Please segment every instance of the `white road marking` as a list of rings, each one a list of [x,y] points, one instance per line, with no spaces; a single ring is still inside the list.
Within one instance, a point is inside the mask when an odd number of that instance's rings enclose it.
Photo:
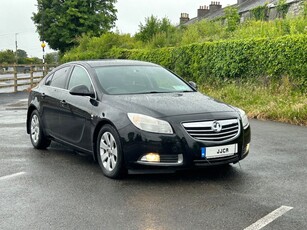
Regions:
[[[293,207],[285,206],[281,206],[281,207],[273,211],[267,215],[257,221],[253,224],[243,230],[259,230],[261,229],[276,219],[292,209],[293,209]]]
[[[5,176],[0,177],[0,181],[12,178],[23,175],[26,173],[24,172],[20,172],[18,173],[17,173]]]

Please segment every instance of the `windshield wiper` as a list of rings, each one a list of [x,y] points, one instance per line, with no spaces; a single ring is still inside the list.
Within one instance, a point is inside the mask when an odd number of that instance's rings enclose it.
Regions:
[[[163,93],[169,93],[167,92],[153,91],[150,91],[146,92],[136,92],[131,94],[150,94]]]
[[[189,92],[193,92],[195,91],[185,90],[183,91],[155,91],[141,92],[131,93],[134,94],[151,94],[166,93],[180,93]]]

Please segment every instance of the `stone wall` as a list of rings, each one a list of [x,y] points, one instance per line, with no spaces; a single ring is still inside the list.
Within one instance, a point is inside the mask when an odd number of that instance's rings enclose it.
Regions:
[[[291,4],[290,5],[287,15],[288,16],[297,16],[301,13],[303,9],[302,8],[302,3],[304,2],[300,1],[296,1],[298,2],[294,2]]]
[[[288,12],[286,16],[288,17],[292,17],[297,16],[302,13],[302,2],[301,0],[297,0],[289,3],[289,7]],[[274,5],[270,5],[268,6],[269,8],[267,17],[269,20],[273,20],[275,19],[279,16],[275,6]],[[243,22],[246,20],[251,18],[252,16],[253,15],[249,12],[251,11],[248,11],[240,13],[240,17],[241,17],[240,21]]]

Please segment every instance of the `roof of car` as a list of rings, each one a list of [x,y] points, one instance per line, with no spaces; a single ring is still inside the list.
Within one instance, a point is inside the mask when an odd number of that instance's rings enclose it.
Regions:
[[[72,62],[70,63],[81,64],[87,64],[92,67],[109,66],[128,66],[132,65],[155,66],[159,66],[153,63],[141,61],[132,60],[116,59],[103,59],[101,60],[88,60]]]

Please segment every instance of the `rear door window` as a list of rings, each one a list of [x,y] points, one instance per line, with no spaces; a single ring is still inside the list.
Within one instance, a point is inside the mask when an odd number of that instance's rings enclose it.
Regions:
[[[68,66],[66,67],[64,67],[56,71],[55,72],[53,76],[49,85],[53,87],[65,89],[67,81],[69,69],[71,68]]]

